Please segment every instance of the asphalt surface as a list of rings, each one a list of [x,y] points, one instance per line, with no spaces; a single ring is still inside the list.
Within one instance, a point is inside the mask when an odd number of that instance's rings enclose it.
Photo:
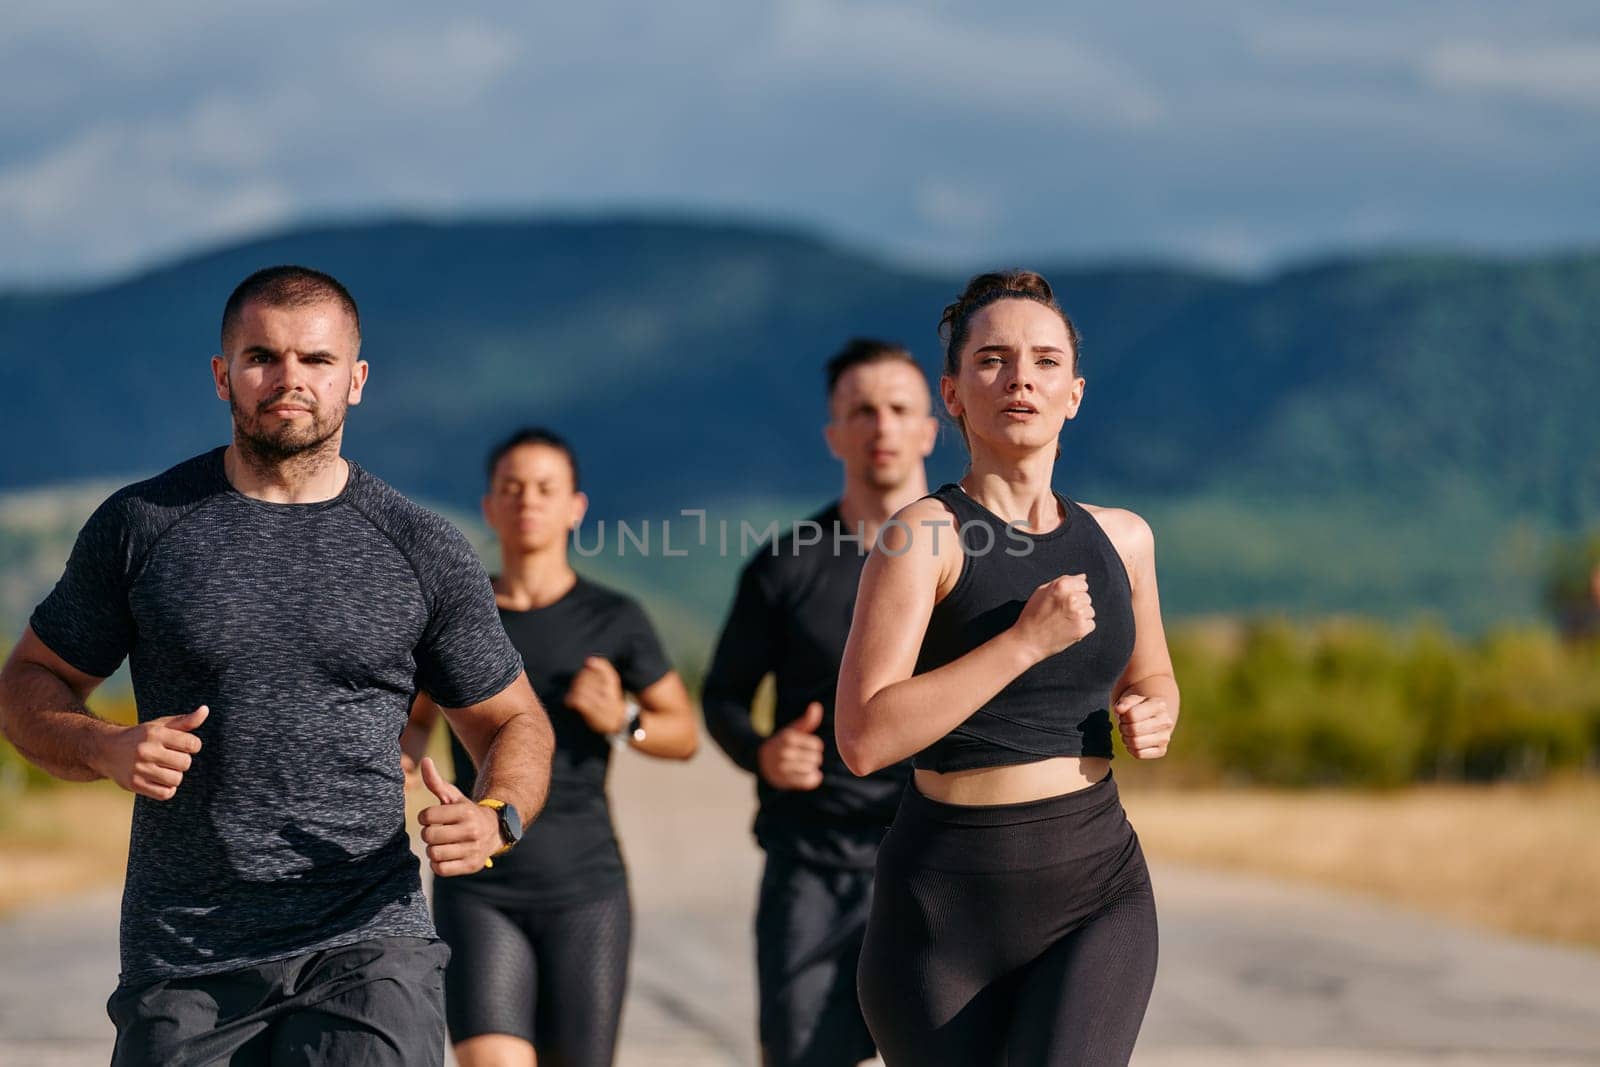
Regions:
[[[1161,928],[1161,967],[1135,1063],[1141,1067],[1551,1067],[1600,1063],[1600,954],[1534,943],[1439,921],[1348,895],[1157,863],[1154,869]],[[619,827],[633,875],[637,939],[619,1063],[624,1067],[715,1067],[756,1064],[751,919],[760,861],[747,833],[751,803],[748,784],[713,751],[686,765],[664,765],[630,755],[620,761],[613,784]],[[102,1007],[116,977],[117,891],[108,889],[30,907],[0,921],[0,1063],[64,1067],[107,1062],[112,1032]]]

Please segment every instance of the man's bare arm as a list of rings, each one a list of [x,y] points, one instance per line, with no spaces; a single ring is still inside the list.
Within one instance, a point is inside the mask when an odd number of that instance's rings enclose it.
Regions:
[[[51,775],[73,782],[110,778],[127,791],[162,801],[174,796],[202,743],[193,733],[210,713],[205,705],[186,713],[154,719],[134,726],[121,726],[98,718],[84,704],[89,694],[104,680],[75,669],[41,641],[29,627],[0,671],[0,730],[24,757]]]
[[[492,797],[515,806],[526,825],[542,810],[548,793],[554,738],[549,719],[524,673],[502,692],[484,702],[464,708],[440,708],[444,716],[478,767],[473,801]]]
[[[478,767],[474,797],[468,798],[441,777],[430,758],[421,759],[421,779],[441,802],[418,814],[427,853],[434,874],[447,877],[473,873],[482,869],[502,846],[497,813],[474,802],[492,798],[514,806],[525,827],[543,807],[547,797],[554,740],[550,722],[523,673],[512,685],[487,701],[464,708],[440,708]]]
[[[98,754],[109,736],[121,728],[94,715],[84,704],[89,694],[104,680],[78,671],[45,645],[28,627],[0,671],[0,731],[25,758],[53,776],[70,781],[92,781],[106,776],[99,766]]]

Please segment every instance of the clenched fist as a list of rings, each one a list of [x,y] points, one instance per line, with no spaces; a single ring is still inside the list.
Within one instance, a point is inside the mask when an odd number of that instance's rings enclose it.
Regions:
[[[582,667],[575,676],[564,699],[566,705],[579,713],[592,730],[603,735],[611,735],[622,729],[626,722],[626,702],[620,677],[614,666],[603,657],[592,655],[586,658]]]
[[[773,733],[758,749],[758,761],[762,776],[773,787],[784,790],[805,791],[817,789],[822,783],[823,740],[815,735],[823,720],[823,707],[818,701],[809,703],[801,717]]]
[[[202,705],[190,713],[159,718],[125,728],[107,737],[96,764],[97,770],[122,788],[138,795],[164,801],[174,797],[203,742],[193,733],[208,718],[209,706]]]
[[[1151,698],[1129,693],[1116,701],[1113,708],[1122,740],[1129,753],[1138,759],[1154,759],[1165,755],[1175,726],[1175,719],[1165,699],[1159,697]]]
[[[1039,661],[1060,652],[1081,640],[1095,629],[1095,613],[1085,574],[1062,576],[1038,586],[1030,596],[1013,628],[1036,654]]]
[[[474,873],[489,865],[489,858],[502,847],[498,815],[493,809],[476,803],[453,785],[445,781],[430,757],[424,757],[419,765],[423,782],[440,802],[421,811],[419,819],[430,865],[435,875],[447,877]]]

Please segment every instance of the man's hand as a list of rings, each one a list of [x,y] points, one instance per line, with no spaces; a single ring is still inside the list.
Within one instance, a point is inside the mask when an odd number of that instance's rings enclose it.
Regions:
[[[620,676],[612,664],[603,657],[591,655],[586,658],[582,667],[575,676],[564,699],[567,706],[578,712],[593,731],[603,735],[610,735],[622,730],[626,722],[626,703]]]
[[[823,720],[823,707],[818,701],[809,703],[801,717],[777,731],[763,743],[758,751],[758,761],[762,776],[773,787],[784,790],[807,791],[817,789],[823,782],[821,770],[824,748],[823,741],[815,735]]]
[[[174,796],[202,743],[193,732],[208,718],[209,706],[201,705],[190,713],[164,717],[121,729],[107,736],[96,760],[95,769],[124,789],[139,795],[162,801],[169,800]]]
[[[1165,755],[1175,726],[1175,717],[1171,714],[1166,700],[1160,697],[1150,698],[1129,692],[1115,703],[1114,710],[1120,734],[1127,750],[1137,759],[1154,759]]]
[[[429,756],[420,762],[422,781],[441,803],[423,809],[418,816],[427,855],[434,875],[447,877],[475,873],[487,866],[489,858],[502,847],[498,816],[494,810],[476,803],[444,779]]]

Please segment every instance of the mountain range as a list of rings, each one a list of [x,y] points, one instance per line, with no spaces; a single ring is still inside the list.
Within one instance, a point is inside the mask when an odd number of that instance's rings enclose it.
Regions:
[[[0,293],[0,491],[142,476],[227,439],[227,410],[213,395],[208,367],[226,294],[254,268],[300,262],[338,275],[359,300],[371,376],[365,403],[352,413],[346,451],[404,491],[470,516],[482,487],[482,456],[491,441],[523,423],[549,424],[575,443],[596,519],[659,520],[702,507],[715,519],[801,517],[838,492],[838,470],[823,446],[824,360],[851,335],[883,336],[909,345],[932,375],[938,371],[937,319],[966,272],[906,266],[801,230],[741,223],[620,217],[369,222],[299,228],[202,252],[106,284]],[[1073,496],[1140,509],[1156,530],[1168,613],[1433,614],[1469,630],[1532,617],[1548,539],[1600,521],[1600,438],[1593,409],[1600,392],[1600,252],[1507,258],[1438,251],[1384,253],[1295,264],[1264,276],[1236,277],[1169,264],[1024,264],[1046,273],[1083,334],[1084,412],[1065,432],[1056,485]],[[709,627],[726,602],[737,560],[703,550],[684,561],[621,557],[595,563]],[[932,485],[962,473],[960,438],[946,431],[929,467]]]

